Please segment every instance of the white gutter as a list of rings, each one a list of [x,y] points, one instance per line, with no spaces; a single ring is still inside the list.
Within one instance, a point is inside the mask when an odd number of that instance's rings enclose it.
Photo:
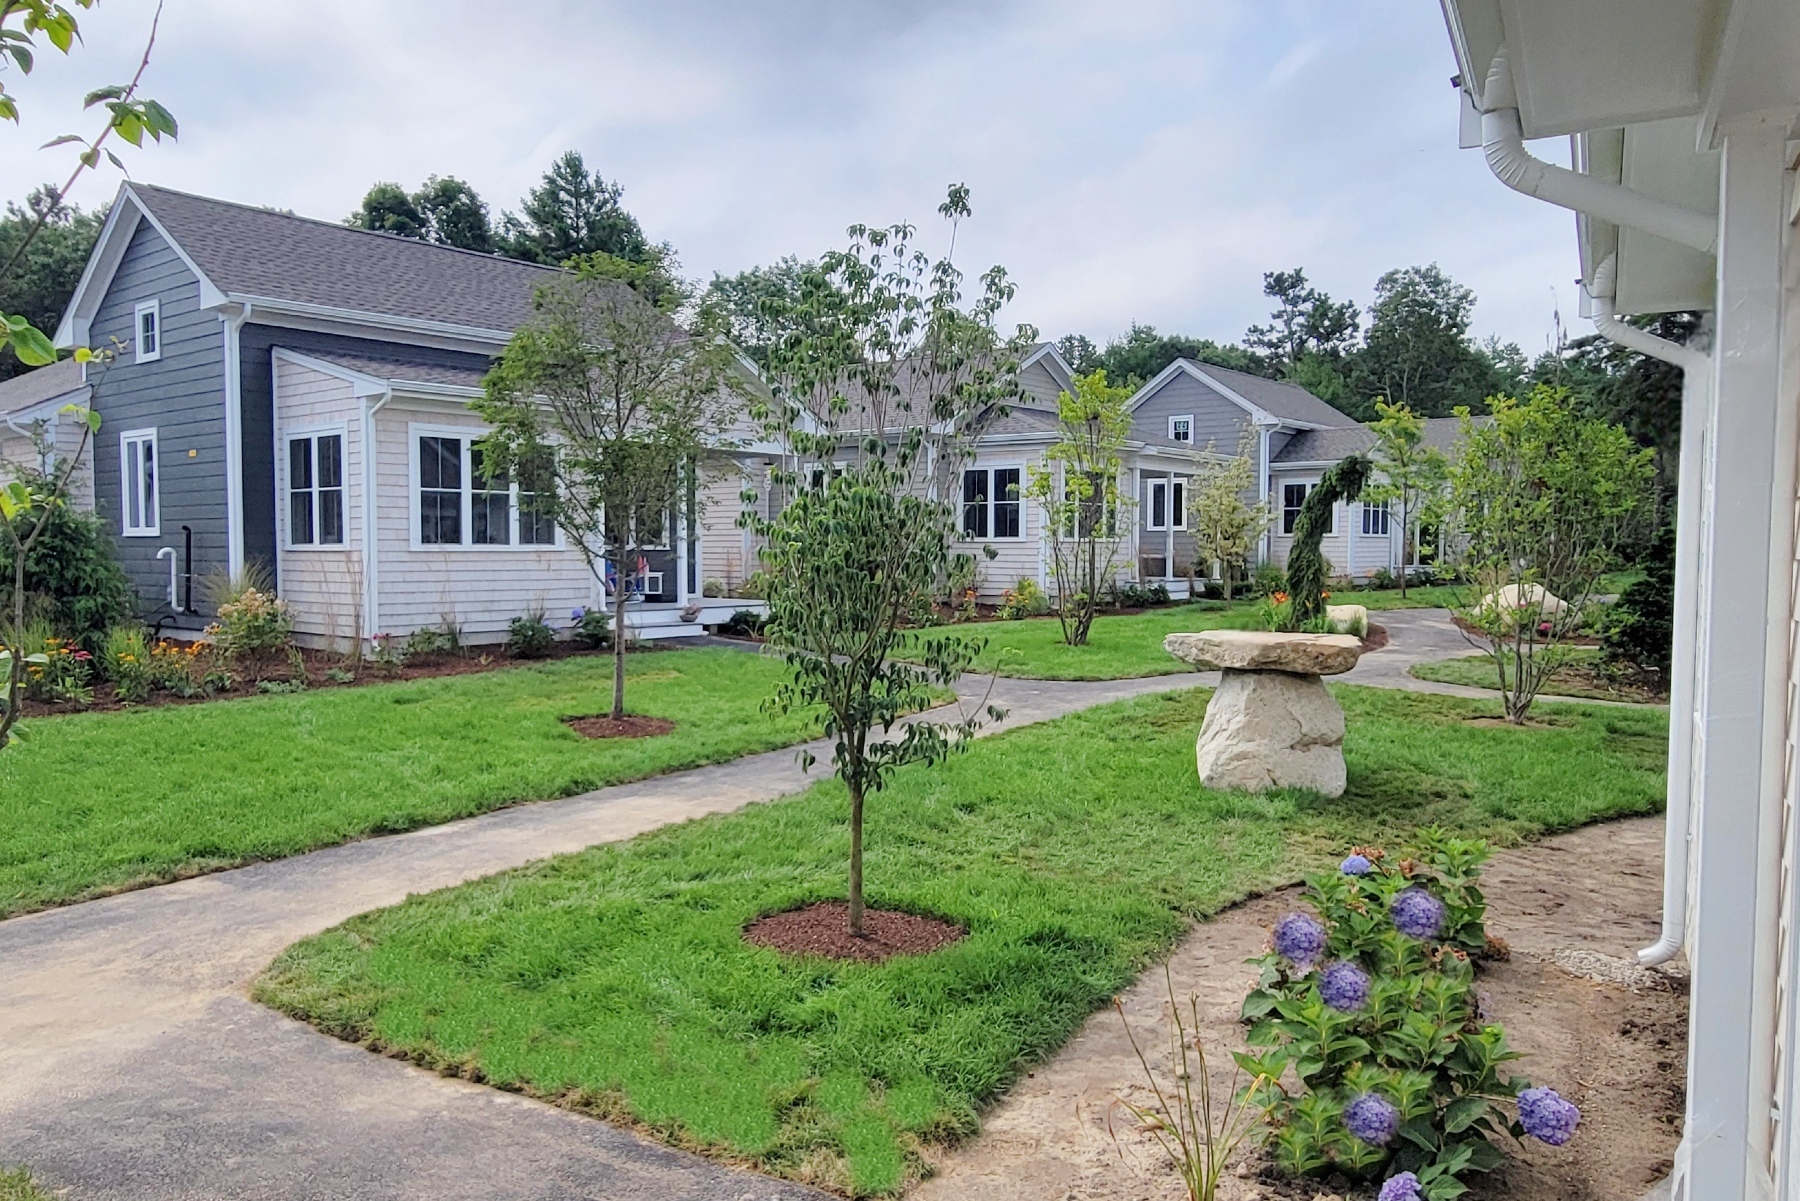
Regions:
[[[378,545],[378,529],[376,505],[376,440],[374,422],[375,414],[393,399],[394,393],[390,387],[372,405],[368,402],[373,394],[365,395],[361,424],[363,492],[361,510],[363,601],[362,629],[359,633],[363,641],[358,653],[359,659],[379,630]]]
[[[246,302],[235,315],[220,314],[223,330],[224,384],[224,427],[227,503],[227,539],[228,573],[234,581],[242,575],[246,561],[244,515],[240,330],[250,315],[252,307]]]
[[[1481,120],[1484,155],[1494,175],[1508,187],[1552,204],[1642,231],[1715,255],[1718,243],[1718,218],[1655,199],[1618,184],[1538,160],[1525,149],[1517,96],[1503,45],[1492,62],[1482,97],[1485,107]]]
[[[1701,518],[1705,397],[1711,359],[1707,354],[1656,336],[1620,320],[1615,313],[1616,256],[1610,256],[1595,270],[1593,281],[1585,286],[1594,307],[1593,321],[1599,333],[1615,343],[1676,366],[1684,372],[1676,539],[1670,715],[1671,733],[1667,779],[1662,929],[1658,941],[1636,953],[1641,966],[1650,967],[1670,961],[1684,946],[1687,913],[1694,744],[1694,701],[1699,589],[1697,568]]]

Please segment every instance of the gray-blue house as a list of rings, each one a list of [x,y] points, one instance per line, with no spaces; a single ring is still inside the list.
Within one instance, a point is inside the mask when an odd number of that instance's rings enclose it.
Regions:
[[[553,269],[129,182],[121,190],[57,334],[59,346],[116,347],[116,357],[84,380],[103,425],[92,450],[93,505],[110,529],[147,617],[178,629],[199,629],[209,618],[199,580],[259,563],[271,572],[303,638],[321,644],[454,622],[472,640],[501,638],[511,618],[540,607],[555,618],[603,597],[593,571],[555,527],[534,517],[514,486],[478,476],[470,447],[485,429],[467,404]],[[644,600],[637,620],[647,633],[696,633],[711,614],[680,620],[723,564],[702,561],[709,537],[720,560],[739,549],[729,507],[708,521],[675,520],[668,546],[637,565]],[[704,485],[735,496],[743,463],[707,475]]]

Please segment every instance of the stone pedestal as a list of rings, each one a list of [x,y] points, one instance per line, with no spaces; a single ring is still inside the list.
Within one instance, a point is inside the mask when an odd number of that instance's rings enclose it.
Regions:
[[[1351,670],[1361,653],[1361,640],[1352,636],[1229,631],[1168,635],[1165,650],[1200,669],[1221,669],[1223,679],[1209,706],[1195,747],[1200,782],[1211,788],[1258,792],[1281,787],[1305,788],[1333,797],[1342,795],[1347,782],[1342,750],[1346,718],[1320,677]]]

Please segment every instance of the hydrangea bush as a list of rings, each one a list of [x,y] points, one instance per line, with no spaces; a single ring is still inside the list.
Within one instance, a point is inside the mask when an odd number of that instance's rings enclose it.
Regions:
[[[1357,848],[1335,869],[1308,880],[1308,899],[1318,913],[1292,912],[1276,923],[1269,952],[1258,959],[1260,982],[1243,1003],[1252,1051],[1237,1055],[1243,1069],[1265,1079],[1277,1164],[1295,1175],[1320,1175],[1335,1169],[1364,1180],[1384,1179],[1381,1201],[1449,1201],[1467,1190],[1460,1177],[1496,1168],[1503,1156],[1491,1139],[1504,1133],[1561,1147],[1573,1135],[1580,1113],[1571,1102],[1506,1071],[1518,1055],[1508,1049],[1501,1026],[1485,1020],[1475,991],[1473,958],[1486,951],[1485,902],[1478,885],[1487,845],[1427,831],[1410,857],[1392,859],[1379,848]]]

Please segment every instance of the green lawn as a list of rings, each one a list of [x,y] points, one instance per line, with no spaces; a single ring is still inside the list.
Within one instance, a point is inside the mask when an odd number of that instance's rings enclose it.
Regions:
[[[0,1201],[53,1201],[51,1194],[38,1187],[27,1169],[21,1167],[11,1170],[0,1168]]]
[[[1591,647],[1571,647],[1568,665],[1554,673],[1541,690],[1541,694],[1618,701],[1665,703],[1666,697],[1653,695],[1629,686],[1615,687],[1592,671],[1601,661],[1601,650]],[[1493,654],[1483,652],[1473,655],[1417,664],[1409,672],[1420,679],[1493,689],[1501,685]],[[1512,659],[1508,656],[1509,676]]]
[[[742,943],[739,930],[757,915],[843,894],[848,841],[845,793],[829,780],[802,795],[539,863],[359,917],[288,949],[257,983],[257,998],[340,1036],[432,1067],[634,1125],[674,1144],[862,1195],[893,1193],[921,1170],[921,1146],[957,1141],[1024,1068],[1048,1055],[1197,919],[1338,855],[1351,842],[1396,841],[1426,822],[1503,841],[1660,808],[1666,716],[1654,710],[1558,708],[1541,729],[1471,723],[1495,704],[1340,686],[1348,721],[1349,793],[1335,802],[1295,791],[1255,796],[1204,791],[1194,779],[1193,742],[1208,694],[1202,689],[1145,697],[996,736],[936,769],[907,768],[870,804],[868,886],[872,904],[947,917],[968,927],[968,938],[937,953],[871,965],[795,959]]]
[[[758,707],[784,669],[771,658],[724,649],[636,654],[629,659],[628,708],[677,722],[673,734],[645,739],[590,741],[567,729],[558,719],[610,709],[611,659],[588,657],[429,680],[31,721],[28,738],[0,754],[0,916],[210,870],[478,814],[514,802],[550,798],[787,745],[814,732],[804,718],[768,718]]]
[[[1253,604],[1204,601],[1124,615],[1097,617],[1086,646],[1072,647],[1064,643],[1061,625],[1055,617],[975,623],[944,628],[941,634],[986,638],[987,646],[975,669],[1015,677],[1055,680],[1108,680],[1189,672],[1193,668],[1164,652],[1161,642],[1167,633],[1222,628],[1256,628],[1256,616]]]

